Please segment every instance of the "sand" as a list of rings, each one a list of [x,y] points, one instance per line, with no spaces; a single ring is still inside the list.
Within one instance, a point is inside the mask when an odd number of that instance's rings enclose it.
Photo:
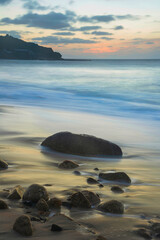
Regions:
[[[42,185],[49,184],[46,188],[49,193],[50,197],[58,197],[64,200],[75,190],[82,190],[86,189],[98,193],[102,202],[113,199],[123,202],[125,206],[125,215],[119,216],[105,214],[95,209],[89,210],[82,210],[74,208],[70,210],[64,207],[61,210],[61,215],[50,217],[46,223],[33,222],[34,228],[34,233],[31,239],[73,239],[77,240],[82,239],[96,239],[96,236],[100,234],[109,239],[114,240],[143,239],[136,235],[134,231],[139,226],[144,225],[148,225],[150,221],[154,221],[159,222],[160,218],[159,201],[160,195],[159,158],[160,152],[159,147],[159,134],[157,131],[157,126],[152,126],[148,123],[138,122],[120,118],[114,118],[89,114],[28,107],[2,105],[0,108],[0,157],[6,160],[9,164],[9,169],[0,172],[1,183],[0,190],[0,198],[6,201],[11,209],[0,211],[0,239],[29,239],[19,235],[11,229],[16,218],[22,214],[28,212],[26,208],[22,207],[21,201],[12,201],[6,200],[6,192],[2,189],[10,189],[19,184],[25,188],[34,183],[37,183]],[[40,144],[44,138],[57,132],[66,130],[77,133],[85,133],[90,134],[107,139],[120,145],[124,153],[123,159],[107,159],[89,158],[60,154],[41,148]],[[97,167],[102,171],[114,170],[126,172],[132,178],[132,185],[127,187],[123,185],[124,194],[115,194],[110,189],[113,184],[102,181],[104,187],[100,189],[98,185],[89,185],[86,180],[91,176],[98,180],[98,172],[93,169]],[[80,166],[77,170],[81,172],[81,176],[77,176],[72,172],[75,170],[63,170],[58,168],[58,164],[65,159],[76,161]],[[52,223],[60,224],[65,230],[60,233],[54,233],[50,231]],[[31,213],[35,210],[30,209]],[[70,217],[73,221],[66,217]]]

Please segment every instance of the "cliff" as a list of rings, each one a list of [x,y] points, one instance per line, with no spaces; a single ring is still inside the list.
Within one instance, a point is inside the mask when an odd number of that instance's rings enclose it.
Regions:
[[[26,42],[22,40],[18,39],[8,35],[4,36],[0,36],[0,59],[11,59],[30,60],[62,60],[62,56],[60,53],[56,52],[53,51],[52,48],[48,48],[46,47],[40,46],[37,44],[29,42]]]

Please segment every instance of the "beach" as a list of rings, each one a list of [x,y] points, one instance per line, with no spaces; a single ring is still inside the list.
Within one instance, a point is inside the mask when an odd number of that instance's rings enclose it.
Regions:
[[[12,228],[16,218],[21,215],[34,213],[36,209],[24,207],[21,201],[12,201],[7,198],[7,191],[20,184],[25,190],[32,184],[39,184],[45,186],[50,197],[56,197],[64,201],[75,191],[87,190],[98,194],[101,201],[118,200],[124,204],[125,210],[123,215],[110,214],[99,211],[96,207],[88,209],[67,208],[63,205],[59,214],[55,216],[56,212],[51,212],[46,223],[33,222],[34,228],[32,239],[64,239],[68,238],[75,239],[95,239],[99,234],[110,240],[127,239],[143,239],[134,232],[140,227],[147,228],[154,222],[160,222],[159,200],[160,196],[159,158],[160,154],[159,143],[159,110],[158,85],[155,80],[159,73],[159,60],[152,64],[146,61],[138,64],[132,62],[129,67],[125,62],[106,63],[98,61],[95,78],[93,81],[92,69],[96,66],[92,63],[73,62],[73,68],[69,67],[70,62],[52,64],[46,61],[29,63],[25,62],[18,65],[18,61],[1,61],[1,75],[0,136],[0,157],[9,164],[8,169],[0,171],[1,181],[0,198],[6,201],[9,206],[9,210],[1,210],[0,229],[0,239],[23,239]],[[120,146],[123,152],[122,158],[116,158],[85,157],[58,153],[41,146],[42,141],[49,136],[62,131],[67,131],[79,134],[87,134],[108,140]],[[127,186],[119,184],[123,190],[123,194],[117,194],[111,191],[114,182],[100,181],[103,186],[87,184],[87,180],[90,176],[97,180],[99,173],[106,171],[126,172],[131,179],[131,185]],[[65,160],[72,160],[79,164],[78,170],[81,175],[76,175],[73,169],[58,169],[58,164]],[[127,88],[123,90],[123,83],[119,87],[118,75],[127,79],[132,71],[137,75],[138,70],[141,77],[134,84],[134,75],[129,79]],[[50,228],[53,221],[65,228],[61,233],[51,233]],[[145,85],[143,70],[144,66],[150,75],[149,82]],[[102,89],[98,89],[99,84],[95,81],[96,77],[100,81],[105,83]],[[135,91],[140,84],[142,92]],[[148,99],[148,92],[153,95]],[[6,72],[8,64],[10,71]],[[65,76],[66,80],[60,81]],[[84,84],[80,84],[80,78]],[[26,76],[27,70],[30,73]],[[35,69],[32,73],[34,64]]]

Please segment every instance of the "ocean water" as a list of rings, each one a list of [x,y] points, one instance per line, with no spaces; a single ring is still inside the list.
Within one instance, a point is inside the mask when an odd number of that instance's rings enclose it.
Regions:
[[[136,119],[160,121],[160,60],[103,60],[81,61],[29,61],[7,60],[0,60],[0,103],[5,104],[34,106],[38,106],[46,108],[62,109],[74,111],[78,111],[103,115],[114,116]]]

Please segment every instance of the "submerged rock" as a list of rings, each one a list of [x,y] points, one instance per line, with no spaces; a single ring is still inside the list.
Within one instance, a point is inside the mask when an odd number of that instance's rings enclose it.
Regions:
[[[97,236],[96,240],[108,240],[106,238],[100,235],[98,236]]]
[[[61,208],[62,203],[60,199],[56,198],[52,198],[47,202],[49,206],[49,208],[53,209],[51,208],[56,208],[57,209]]]
[[[8,206],[6,202],[0,199],[0,209],[8,209]]]
[[[8,163],[5,161],[1,159],[0,160],[0,170],[3,169],[7,169],[8,167]]]
[[[36,207],[39,211],[41,211],[45,212],[49,211],[49,207],[47,203],[44,199],[41,199],[37,202]]]
[[[131,180],[127,174],[123,172],[114,172],[112,173],[101,173],[99,174],[99,178],[100,178],[104,179],[108,181],[112,181],[124,183],[131,184]]]
[[[124,212],[124,205],[120,202],[116,200],[113,200],[109,201],[99,205],[98,208],[100,210],[108,213],[117,214],[123,214]]]
[[[121,187],[117,186],[113,186],[111,187],[111,191],[112,191],[116,193],[124,193],[123,189]]]
[[[90,184],[99,184],[99,182],[95,179],[90,177],[90,178],[87,179],[87,183]]]
[[[122,151],[120,147],[115,144],[103,139],[97,138],[96,137],[84,134],[75,134],[68,132],[60,132],[51,136],[50,136],[43,141],[41,145],[44,146],[48,147],[58,152],[69,154],[85,156],[122,156]]]
[[[21,186],[19,185],[14,188],[13,189],[9,195],[8,194],[8,199],[13,200],[17,200],[22,199],[24,192],[24,188]]]
[[[83,191],[75,193],[71,196],[71,203],[74,207],[87,208],[91,208],[92,205],[95,205],[99,203],[100,202],[100,198],[94,193],[90,191],[86,191],[88,190],[84,191]]]
[[[25,192],[24,191],[23,200],[25,201],[29,201],[37,203],[40,199],[44,199],[44,200],[48,201],[49,197],[49,196],[46,189],[42,186],[38,184],[32,184],[34,185],[29,186]]]
[[[13,230],[24,236],[32,236],[33,232],[33,230],[31,222],[29,216],[25,215],[21,215],[23,216],[18,217],[15,222],[13,226]]]
[[[60,163],[58,167],[64,169],[73,169],[79,167],[79,165],[78,164],[74,162],[69,160],[67,160],[63,161],[62,163]]]

